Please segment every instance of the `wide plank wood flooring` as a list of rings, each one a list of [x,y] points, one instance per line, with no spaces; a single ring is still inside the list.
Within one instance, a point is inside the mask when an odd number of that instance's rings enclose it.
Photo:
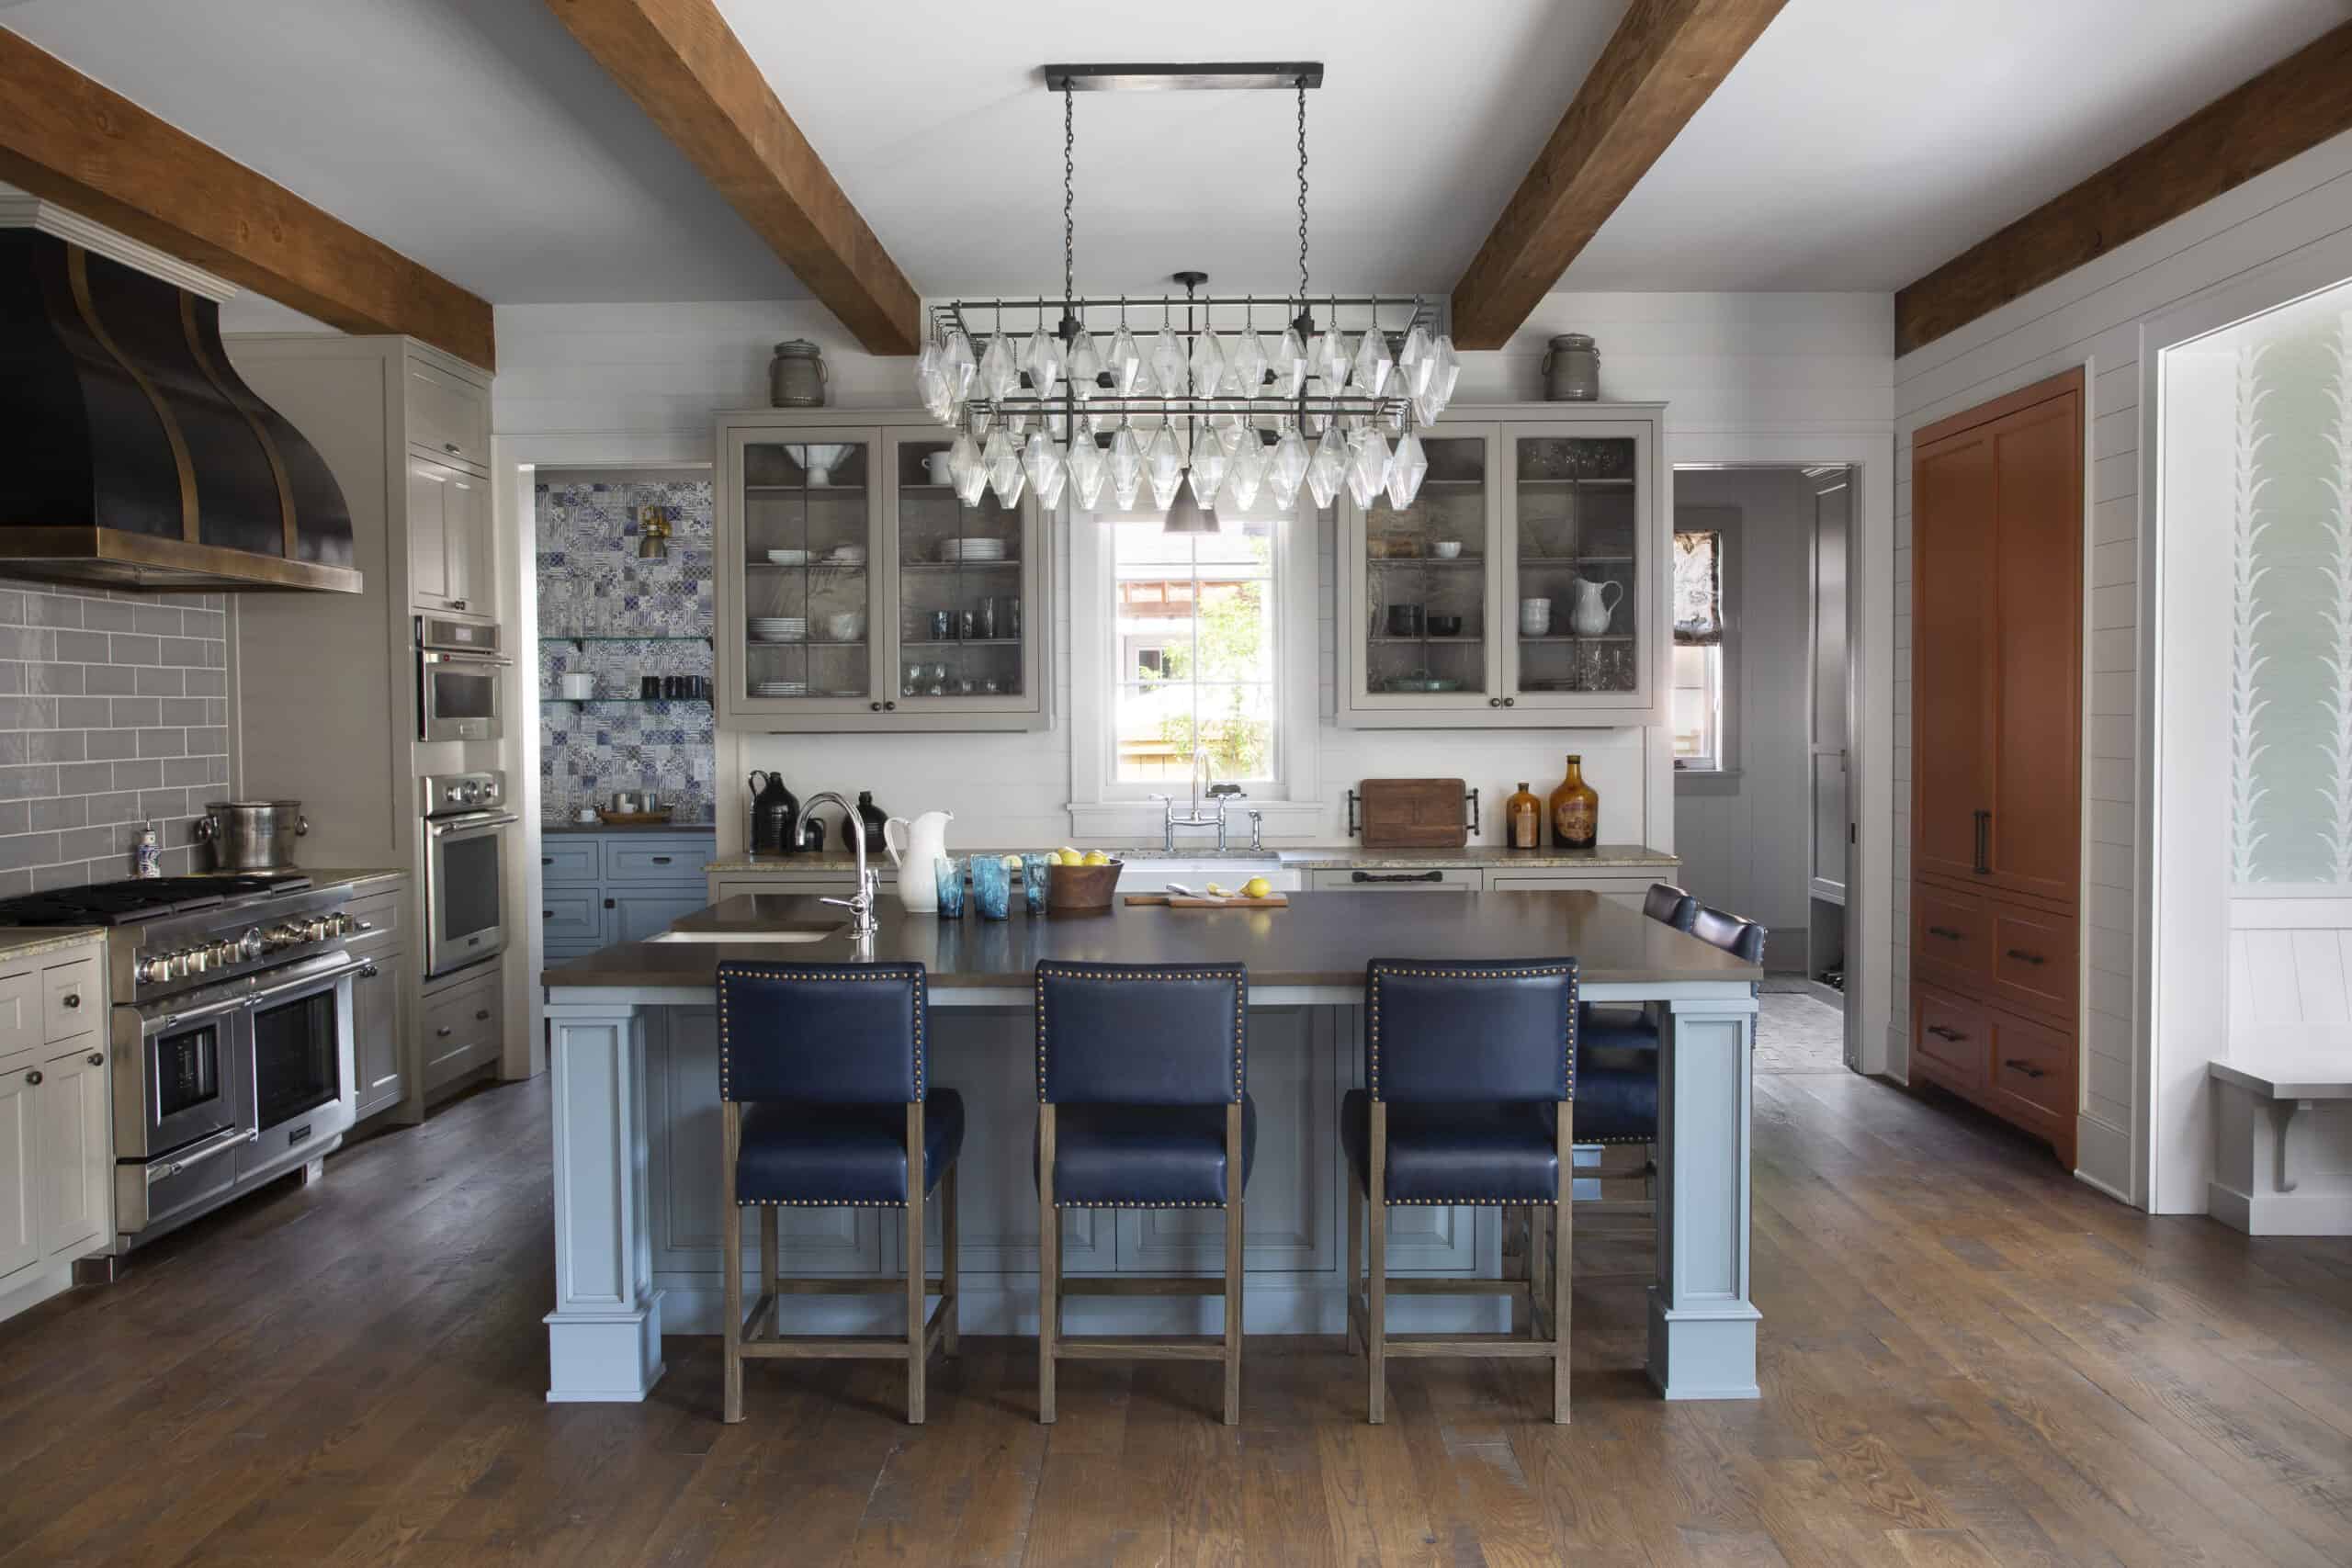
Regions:
[[[901,1426],[899,1375],[882,1364],[754,1364],[743,1426],[720,1426],[718,1340],[672,1339],[669,1375],[647,1406],[547,1406],[542,1314],[552,1300],[546,1081],[493,1089],[335,1158],[322,1187],[277,1189],[142,1253],[123,1282],[68,1295],[0,1327],[0,1565],[963,1563],[1537,1564],[2342,1564],[2352,1562],[2352,1242],[2246,1239],[2203,1220],[2148,1220],[2064,1178],[2046,1157],[1971,1113],[1841,1074],[1758,1079],[1754,1294],[1764,1314],[1761,1403],[1667,1406],[1643,1382],[1643,1293],[1625,1284],[1578,1288],[1574,1425],[1550,1425],[1545,1371],[1504,1361],[1394,1365],[1388,1426],[1363,1426],[1363,1371],[1330,1341],[1251,1340],[1242,1427],[1219,1426],[1214,1365],[1076,1362],[1064,1369],[1058,1427],[1034,1424],[1035,1356],[1025,1341],[967,1339],[961,1362],[933,1370],[929,1426]],[[1587,1269],[1623,1267],[1621,1242],[1586,1253]]]

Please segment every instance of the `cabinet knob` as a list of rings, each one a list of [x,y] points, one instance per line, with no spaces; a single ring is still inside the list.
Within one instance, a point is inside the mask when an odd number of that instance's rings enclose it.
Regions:
[[[63,1005],[69,1009],[78,1009],[82,1003],[82,998],[78,992],[67,992],[63,998]]]
[[[879,712],[883,711],[883,704],[879,701],[869,702],[869,710],[873,712]]]
[[[1489,697],[1487,705],[1491,707],[1499,707],[1501,705],[1501,700],[1498,697]]]
[[[103,1053],[97,1052],[91,1052],[86,1058],[88,1065],[95,1066],[100,1066],[104,1065],[105,1059]]]
[[[895,701],[886,701],[884,705],[885,711],[895,712],[896,705]]]
[[[457,444],[444,442],[443,450],[447,453],[455,455],[459,453],[461,449]]]
[[[554,919],[554,911],[548,909],[543,909],[542,914],[543,920]]]
[[[607,898],[603,901],[603,908],[606,909],[612,909],[616,908],[616,903],[614,899]]]
[[[361,976],[367,978],[379,977],[381,972],[378,965],[370,964],[363,966],[359,972]]]
[[[26,1077],[27,1083],[30,1086],[39,1086],[43,1080],[43,1075],[39,1069],[28,1071]]]
[[[1515,707],[1515,696],[1502,699],[1502,705],[1506,707]]]
[[[490,1010],[479,1010],[475,1015],[476,1021],[484,1021],[489,1020],[491,1016]]]
[[[457,610],[464,610],[468,608],[468,602],[463,599],[455,599],[450,602],[450,607]]]
[[[450,1026],[438,1026],[435,1031],[436,1038],[447,1038],[452,1035],[454,1032]]]

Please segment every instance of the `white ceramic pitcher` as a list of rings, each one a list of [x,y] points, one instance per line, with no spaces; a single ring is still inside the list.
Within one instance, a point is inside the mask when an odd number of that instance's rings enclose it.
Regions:
[[[1579,577],[1574,581],[1571,627],[1577,636],[1595,637],[1606,634],[1610,627],[1615,605],[1624,593],[1624,584],[1615,581],[1595,581]],[[1616,597],[1608,596],[1607,590],[1614,588],[1617,592]]]
[[[937,889],[935,862],[946,856],[945,833],[953,814],[931,810],[912,819],[892,817],[885,821],[883,832],[886,852],[898,872],[898,890],[903,908],[910,912],[933,912],[936,909]],[[893,839],[892,829],[902,830],[903,839]]]

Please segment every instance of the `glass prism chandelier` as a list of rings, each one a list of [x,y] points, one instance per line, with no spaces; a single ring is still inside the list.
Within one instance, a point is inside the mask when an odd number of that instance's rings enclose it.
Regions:
[[[1008,507],[1028,488],[1048,507],[1068,491],[1078,508],[1135,510],[1148,492],[1172,533],[1213,532],[1217,510],[1249,511],[1263,494],[1288,511],[1303,488],[1318,509],[1345,491],[1361,508],[1381,495],[1400,509],[1412,503],[1429,467],[1418,434],[1449,405],[1461,367],[1432,304],[1419,297],[1314,295],[1309,272],[1306,93],[1322,83],[1323,66],[1309,62],[1177,67],[1046,66],[1046,87],[1064,96],[1064,282],[1058,297],[950,299],[933,304],[915,374],[923,408],[956,435],[948,458],[953,483],[968,503],[990,488]],[[1175,273],[1183,295],[1084,297],[1076,288],[1074,204],[1074,96],[1078,91],[1235,88],[1292,89],[1297,99],[1298,282],[1295,295],[1203,296],[1200,272]]]

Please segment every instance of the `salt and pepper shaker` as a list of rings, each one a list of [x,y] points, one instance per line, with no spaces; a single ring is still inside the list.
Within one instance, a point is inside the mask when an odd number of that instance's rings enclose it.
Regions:
[[[160,838],[155,824],[150,822],[143,824],[134,842],[134,877],[140,879],[160,879],[162,875]]]

